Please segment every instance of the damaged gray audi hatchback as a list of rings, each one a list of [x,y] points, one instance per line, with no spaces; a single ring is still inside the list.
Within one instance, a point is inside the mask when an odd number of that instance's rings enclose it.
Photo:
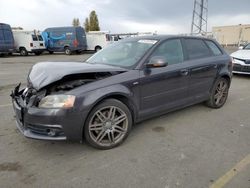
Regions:
[[[92,56],[85,63],[67,62],[44,62],[35,64],[31,69],[27,81],[27,88],[20,89],[20,83],[11,93],[18,128],[26,137],[44,140],[72,140],[81,141],[85,138],[86,142],[94,147],[101,149],[109,149],[117,146],[125,140],[131,129],[132,125],[140,121],[194,104],[204,102],[210,107],[219,108],[223,106],[227,98],[232,76],[232,59],[214,40],[196,37],[176,36],[150,36],[126,39],[111,45]]]

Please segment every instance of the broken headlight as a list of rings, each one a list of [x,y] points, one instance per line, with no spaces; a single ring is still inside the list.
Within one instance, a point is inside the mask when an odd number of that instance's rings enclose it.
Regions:
[[[71,95],[50,95],[41,99],[38,106],[40,108],[70,108],[74,106],[75,98],[75,96]]]

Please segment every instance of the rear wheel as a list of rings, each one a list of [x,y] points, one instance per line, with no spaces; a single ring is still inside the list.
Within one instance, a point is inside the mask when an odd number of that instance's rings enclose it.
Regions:
[[[53,54],[54,52],[53,51],[49,51],[49,54]]]
[[[21,48],[20,51],[20,55],[23,56],[27,56],[28,54],[27,50],[25,48]]]
[[[87,119],[84,129],[84,135],[87,142],[92,146],[99,149],[110,149],[115,147],[121,144],[127,137],[131,129],[132,123],[132,118],[131,113],[126,105],[118,100],[114,99],[107,99],[98,105],[92,110]]]
[[[210,99],[206,102],[207,106],[211,107],[212,108],[220,108],[224,105],[226,101],[228,96],[229,86],[229,81],[227,79],[223,78],[220,78],[215,82],[210,95]]]
[[[34,54],[38,56],[41,55],[41,52],[34,52]]]
[[[100,51],[102,48],[100,46],[96,46],[95,49],[96,52]]]
[[[69,47],[65,47],[65,54],[67,55],[71,55],[72,53]]]

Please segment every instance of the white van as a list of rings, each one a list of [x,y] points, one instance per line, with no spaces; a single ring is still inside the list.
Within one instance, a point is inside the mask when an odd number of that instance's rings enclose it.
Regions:
[[[109,32],[101,31],[91,31],[86,33],[87,45],[87,50],[96,51],[98,51],[105,47],[112,42],[111,39]]]
[[[46,49],[44,40],[43,39],[40,33],[33,31],[14,30],[13,29],[13,33],[16,49],[16,51],[20,53],[23,56],[27,56],[29,52],[30,53],[34,53],[36,55],[40,55]]]

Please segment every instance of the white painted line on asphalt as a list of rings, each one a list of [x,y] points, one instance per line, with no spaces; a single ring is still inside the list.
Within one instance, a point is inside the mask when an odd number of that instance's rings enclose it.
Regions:
[[[0,105],[0,109],[1,108],[12,106],[12,104],[10,103],[8,104],[6,104]]]

